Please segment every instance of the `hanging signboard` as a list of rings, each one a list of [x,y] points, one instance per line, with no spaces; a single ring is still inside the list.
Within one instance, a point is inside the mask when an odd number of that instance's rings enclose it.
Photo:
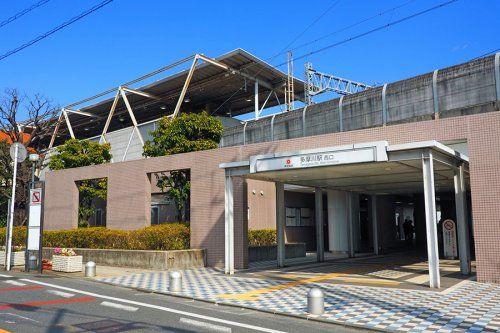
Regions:
[[[30,200],[28,230],[28,242],[27,246],[28,250],[39,250],[40,230],[41,215],[42,201],[42,189],[38,188],[39,189],[30,189]]]
[[[374,147],[368,147],[366,148],[355,149],[340,151],[329,151],[308,153],[282,157],[264,158],[256,161],[255,172],[261,172],[279,170],[295,169],[315,167],[336,165],[356,163],[371,162],[376,161],[376,153]]]
[[[444,255],[445,259],[455,259],[458,255],[457,248],[456,229],[456,225],[454,221],[450,219],[443,221],[442,226],[443,237]]]

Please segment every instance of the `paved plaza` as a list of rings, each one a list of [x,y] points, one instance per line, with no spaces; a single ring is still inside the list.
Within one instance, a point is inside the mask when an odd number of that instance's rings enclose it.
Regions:
[[[320,287],[325,293],[325,314],[318,316],[308,316],[313,319],[382,330],[409,332],[500,332],[500,285],[488,284],[457,278],[457,263],[453,261],[441,261],[444,289],[432,290],[426,287],[425,262],[415,262],[392,267],[383,264],[396,259],[390,256],[383,259],[373,258],[317,264],[310,264],[282,269],[256,269],[239,272],[232,276],[224,275],[222,270],[211,268],[183,270],[183,291],[177,295],[190,298],[284,314],[299,316],[307,316],[307,291],[313,287]],[[169,277],[167,271],[98,278],[100,282],[168,294]]]

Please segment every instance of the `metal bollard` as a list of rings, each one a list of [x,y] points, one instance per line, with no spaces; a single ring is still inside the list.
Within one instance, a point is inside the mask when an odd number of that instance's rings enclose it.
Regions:
[[[318,288],[312,288],[309,292],[307,296],[307,309],[308,313],[315,315],[320,315],[324,313],[324,294],[322,290]]]
[[[38,266],[38,262],[37,264],[38,259],[37,256],[31,255],[28,260],[28,268],[31,272],[31,270],[36,270]]]
[[[85,268],[85,277],[95,277],[96,275],[96,266],[95,262],[91,261],[90,261],[86,263]]]
[[[169,291],[172,292],[180,292],[182,289],[182,276],[180,272],[176,271],[172,271],[169,275]]]

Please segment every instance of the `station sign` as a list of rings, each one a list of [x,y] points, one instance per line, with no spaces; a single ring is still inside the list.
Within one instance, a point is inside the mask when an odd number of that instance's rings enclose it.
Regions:
[[[455,259],[458,255],[457,246],[456,229],[456,225],[454,221],[450,219],[446,219],[448,220],[443,221],[442,226],[443,239],[444,251],[444,257],[447,259]]]
[[[255,167],[253,172],[261,172],[279,170],[295,169],[316,167],[337,165],[357,163],[370,162],[376,161],[376,152],[374,147],[363,148],[344,150],[336,150],[320,152],[307,153],[281,157],[276,157],[257,159],[255,162]]]
[[[41,187],[36,189],[31,189],[30,192],[29,217],[28,224],[28,239],[27,246],[28,250],[39,250],[40,246],[39,242],[40,236],[41,219],[42,191]]]

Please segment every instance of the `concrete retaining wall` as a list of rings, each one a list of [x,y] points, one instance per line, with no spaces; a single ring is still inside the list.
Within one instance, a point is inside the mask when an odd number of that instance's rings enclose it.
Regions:
[[[277,260],[277,246],[275,245],[273,246],[249,246],[249,254],[248,252],[250,262],[256,261]],[[286,244],[285,253],[285,258],[289,258],[306,257],[306,243],[294,243],[292,244]]]
[[[74,248],[76,253],[83,256],[83,262],[93,261],[97,264],[122,267],[126,267],[141,268],[158,270],[175,269],[206,267],[206,249],[196,249],[164,251],[130,250],[106,249],[92,249]],[[53,248],[44,248],[43,253],[43,259],[52,259]]]

